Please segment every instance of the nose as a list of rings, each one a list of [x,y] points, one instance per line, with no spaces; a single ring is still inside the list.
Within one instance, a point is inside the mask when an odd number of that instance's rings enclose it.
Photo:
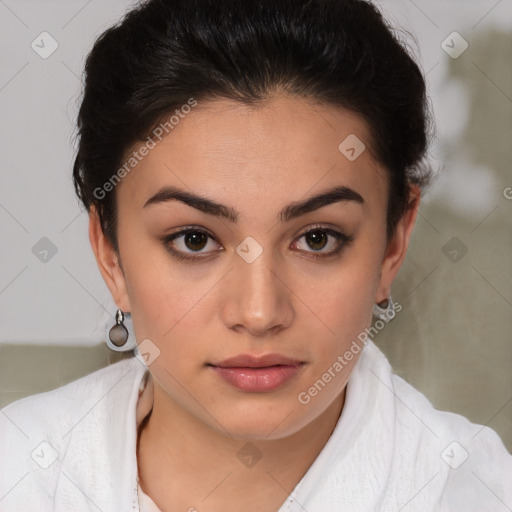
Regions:
[[[264,251],[257,259],[249,263],[239,256],[235,255],[233,267],[226,277],[225,287],[224,302],[222,309],[223,320],[226,326],[239,332],[244,332],[255,337],[263,337],[275,334],[291,325],[295,314],[292,301],[293,294],[288,283],[282,267],[271,261],[272,259],[271,251]]]

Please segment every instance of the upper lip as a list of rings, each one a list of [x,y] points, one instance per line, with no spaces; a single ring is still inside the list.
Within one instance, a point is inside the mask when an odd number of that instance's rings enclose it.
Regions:
[[[299,360],[290,358],[280,354],[273,353],[260,356],[253,356],[249,354],[241,354],[224,360],[212,366],[227,367],[255,368],[268,367],[278,365],[283,365],[296,366],[303,362]]]

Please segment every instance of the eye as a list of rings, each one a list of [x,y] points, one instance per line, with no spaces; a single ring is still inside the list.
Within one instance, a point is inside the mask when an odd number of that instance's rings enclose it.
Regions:
[[[185,260],[194,261],[205,259],[207,254],[218,251],[220,246],[213,235],[202,229],[191,227],[161,238],[165,247],[171,254],[174,257],[181,261]],[[302,234],[292,245],[292,248],[296,248],[309,254],[314,258],[325,258],[332,257],[340,253],[354,238],[343,233],[332,229],[320,226],[316,226]],[[305,245],[299,241],[304,238]]]
[[[210,253],[218,247],[213,236],[206,231],[195,228],[193,229],[189,228],[165,237],[163,240],[166,248],[172,255],[180,260],[196,260],[204,258],[204,256],[193,256],[196,254]]]
[[[329,228],[321,227],[314,227],[301,235],[298,240],[304,239],[305,243],[295,242],[294,247],[309,253],[311,253],[311,257],[318,258],[334,256],[340,253],[344,247],[353,241],[353,237]],[[313,251],[307,249],[309,248]]]

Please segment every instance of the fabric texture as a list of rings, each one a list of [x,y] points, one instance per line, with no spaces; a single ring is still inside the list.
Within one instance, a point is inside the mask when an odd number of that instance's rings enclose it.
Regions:
[[[436,410],[424,395],[393,373],[387,358],[370,339],[363,349],[348,381],[344,407],[334,431],[319,455],[278,512],[398,512],[486,512],[506,512],[512,510],[512,457],[497,434],[490,428],[472,423],[462,415]],[[134,357],[116,363],[54,390],[30,396],[14,402],[0,410],[0,512],[98,512],[160,512],[151,498],[143,493],[138,483],[136,451],[137,427],[152,408],[152,382],[147,367]]]
[[[137,431],[139,432],[142,422],[151,411],[153,404],[153,386],[151,374],[148,370],[139,384],[139,396],[136,409],[137,427]],[[151,498],[143,490],[140,484],[138,474],[137,477],[137,493],[140,512],[161,512],[161,511]]]

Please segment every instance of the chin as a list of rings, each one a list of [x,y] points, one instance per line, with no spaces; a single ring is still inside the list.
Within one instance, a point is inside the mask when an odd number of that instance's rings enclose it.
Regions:
[[[229,407],[229,411],[224,411],[215,418],[223,418],[220,422],[223,428],[233,437],[244,440],[263,441],[275,440],[287,437],[294,434],[307,424],[307,418],[298,418],[296,414],[297,409],[294,405],[284,406],[269,405],[267,407],[260,405],[257,407]],[[220,430],[218,425],[215,427]]]

